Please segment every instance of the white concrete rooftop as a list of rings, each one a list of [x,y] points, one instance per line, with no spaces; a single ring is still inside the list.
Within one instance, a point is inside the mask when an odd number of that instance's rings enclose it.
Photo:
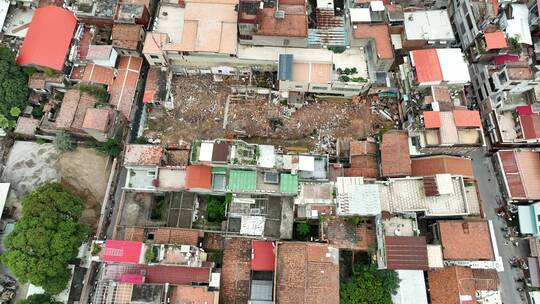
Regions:
[[[168,34],[171,44],[180,43],[182,40],[182,36],[184,24],[184,19],[185,9],[179,6],[175,5],[168,5],[165,3],[159,7],[159,11],[157,12],[154,24],[153,31],[156,32]]]
[[[426,196],[424,186],[423,178],[405,178],[391,179],[385,182],[377,182],[380,192],[380,198],[382,210],[391,212],[420,211],[424,211],[427,216],[467,215],[471,213],[470,209],[477,210],[478,206],[470,208],[464,189],[463,177],[453,176],[452,179],[454,191],[453,194],[446,194],[435,196]]]

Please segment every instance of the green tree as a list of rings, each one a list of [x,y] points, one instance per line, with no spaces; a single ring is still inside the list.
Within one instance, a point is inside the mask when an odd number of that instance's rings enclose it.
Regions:
[[[307,223],[303,222],[299,222],[297,225],[296,230],[299,236],[303,238],[309,235],[310,231],[310,227]]]
[[[15,63],[15,54],[8,48],[0,47],[0,114],[4,116],[4,118],[10,121],[14,121],[17,117],[10,114],[12,108],[17,108],[21,111],[24,109],[28,95],[28,87],[27,89],[28,76],[22,68]],[[3,126],[12,127],[15,125],[13,124],[3,124]]]
[[[18,302],[20,304],[61,304],[61,302],[57,301],[54,300],[51,295],[47,294],[34,294],[25,299]]]
[[[522,46],[520,42],[516,38],[512,37],[510,37],[507,39],[509,46],[509,52],[512,54],[520,54],[522,50]]]
[[[28,282],[43,287],[48,294],[57,294],[66,288],[70,277],[70,272],[68,268],[68,262],[76,256],[78,249],[88,232],[88,228],[78,222],[83,210],[83,203],[79,198],[64,190],[59,183],[47,183],[22,199],[22,214],[13,231],[5,240],[5,251],[1,258],[1,262],[7,266],[21,282]]]
[[[342,284],[340,290],[340,300],[341,304],[392,304],[392,294],[395,294],[399,286],[400,281],[396,271],[390,270],[378,270],[375,265],[371,264],[366,265],[356,265],[357,273]]]
[[[211,222],[221,222],[225,217],[225,210],[226,206],[225,201],[225,197],[209,196],[207,198],[207,211],[208,221]]]

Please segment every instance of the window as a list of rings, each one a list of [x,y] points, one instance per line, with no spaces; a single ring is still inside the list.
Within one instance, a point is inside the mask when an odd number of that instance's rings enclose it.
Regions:
[[[327,87],[316,86],[312,86],[312,89],[315,90],[327,90]]]
[[[149,56],[153,59],[158,59],[161,58],[157,55],[151,55]]]

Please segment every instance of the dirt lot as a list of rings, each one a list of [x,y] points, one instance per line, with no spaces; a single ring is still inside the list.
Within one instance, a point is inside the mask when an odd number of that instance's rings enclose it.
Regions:
[[[79,148],[72,152],[59,153],[52,144],[38,144],[33,142],[17,141],[12,148],[6,162],[2,177],[2,181],[11,183],[12,191],[7,203],[8,207],[15,207],[14,218],[18,217],[20,213],[20,199],[44,183],[52,181],[59,181],[67,188],[83,199],[85,206],[81,221],[95,228],[99,219],[102,200],[104,196],[110,171],[107,167],[107,156],[91,149]]]
[[[92,149],[84,148],[79,148],[74,151],[61,154],[57,164],[58,174],[58,180],[68,189],[82,198],[85,203],[85,207],[81,219],[82,222],[96,228],[99,220],[103,198],[105,194],[110,172],[107,162],[108,158],[105,154],[99,153]]]
[[[168,113],[157,111],[150,115],[145,135],[154,138],[160,137],[163,143],[177,143],[181,141],[189,142],[196,138],[204,139],[223,138],[247,138],[250,142],[269,143],[284,146],[296,146],[325,151],[328,139],[345,138],[364,138],[374,133],[369,102],[359,98],[352,100],[344,98],[333,98],[319,99],[309,103],[298,109],[268,101],[268,95],[251,94],[248,98],[239,98],[231,95],[228,110],[226,106],[228,97],[231,93],[230,85],[240,83],[232,79],[227,79],[223,82],[214,82],[212,76],[177,76],[173,78],[172,92],[176,108]],[[224,113],[227,113],[226,129],[223,129]]]

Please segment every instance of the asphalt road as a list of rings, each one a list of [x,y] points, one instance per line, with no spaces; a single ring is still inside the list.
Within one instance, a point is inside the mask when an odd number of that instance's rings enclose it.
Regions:
[[[472,160],[474,175],[479,183],[480,191],[486,217],[493,222],[499,253],[502,258],[504,265],[504,272],[499,272],[502,300],[504,304],[508,304],[527,303],[525,299],[525,294],[517,291],[517,288],[521,286],[517,279],[523,277],[522,269],[516,268],[512,268],[509,264],[509,258],[515,256],[520,257],[524,257],[528,256],[529,248],[528,242],[523,240],[519,241],[518,247],[505,242],[504,234],[501,230],[502,227],[506,227],[506,222],[497,216],[495,209],[498,207],[496,198],[501,197],[500,187],[497,180],[491,159],[484,151],[478,151],[472,155]]]

